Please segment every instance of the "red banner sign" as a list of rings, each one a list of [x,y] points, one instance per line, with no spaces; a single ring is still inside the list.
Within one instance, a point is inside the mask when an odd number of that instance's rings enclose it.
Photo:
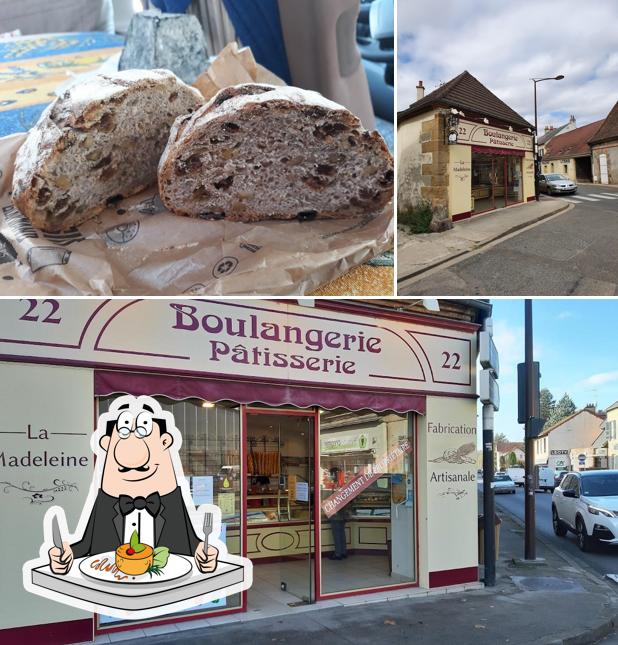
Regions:
[[[336,492],[326,499],[322,501],[321,507],[325,514],[329,518],[349,503],[365,489],[375,481],[388,472],[388,467],[398,461],[405,454],[410,453],[412,449],[412,441],[406,440],[398,446],[392,449],[374,464],[371,471],[362,473],[346,484]]]

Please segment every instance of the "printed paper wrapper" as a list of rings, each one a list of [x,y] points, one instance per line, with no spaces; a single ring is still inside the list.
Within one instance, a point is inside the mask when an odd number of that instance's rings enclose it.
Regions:
[[[162,204],[155,186],[115,204],[93,219],[63,234],[46,234],[32,227],[31,223],[12,206],[10,194],[15,153],[27,135],[15,134],[0,140],[0,295],[127,295],[304,295],[393,246],[393,208],[391,203],[383,211],[361,218],[300,222],[295,220],[245,223],[194,219],[173,215]],[[281,81],[256,64],[249,50],[238,50],[234,43],[226,47],[196,83],[202,91],[212,96],[218,89],[234,83],[254,81],[276,83]]]

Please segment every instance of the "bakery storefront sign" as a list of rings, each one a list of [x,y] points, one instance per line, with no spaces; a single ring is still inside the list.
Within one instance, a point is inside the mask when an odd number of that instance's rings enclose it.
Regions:
[[[185,300],[159,302],[151,300],[70,301],[72,300],[6,300],[0,322],[0,357],[60,361],[76,364],[117,369],[137,368],[168,373],[209,375],[217,379],[232,379],[238,388],[244,383],[254,382],[265,397],[267,382],[284,381],[299,388],[327,386],[348,390],[368,388],[375,392],[448,392],[461,395],[474,394],[474,374],[475,338],[470,332],[456,329],[438,330],[415,322],[387,321],[361,316],[274,302]],[[216,396],[215,381],[210,388]]]
[[[532,136],[505,129],[498,128],[483,124],[475,123],[471,121],[461,120],[458,131],[458,143],[462,144],[479,145],[491,147],[530,151],[532,150]]]

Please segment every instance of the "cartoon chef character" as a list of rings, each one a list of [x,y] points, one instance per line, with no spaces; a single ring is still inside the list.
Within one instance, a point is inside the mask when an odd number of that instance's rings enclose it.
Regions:
[[[112,551],[121,544],[129,542],[133,532],[137,531],[140,542],[153,546],[166,546],[172,553],[193,556],[197,567],[203,573],[213,572],[217,565],[218,549],[210,544],[204,554],[204,544],[196,534],[177,482],[174,461],[180,462],[173,435],[179,432],[169,427],[162,409],[155,399],[145,396],[135,397],[128,395],[117,398],[104,418],[106,423],[97,432],[99,445],[104,455],[104,464],[99,488],[81,539],[70,545],[64,541],[62,550],[54,546],[48,551],[51,570],[57,574],[67,574],[75,558]]]

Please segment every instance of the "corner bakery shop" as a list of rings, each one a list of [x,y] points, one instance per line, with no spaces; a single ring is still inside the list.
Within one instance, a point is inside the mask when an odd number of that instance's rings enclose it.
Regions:
[[[440,313],[425,311],[421,301],[123,300],[1,300],[0,304],[0,495],[4,529],[0,534],[4,573],[0,579],[0,643],[75,643],[114,631],[135,629],[146,635],[150,626],[177,623],[170,628],[191,628],[191,621],[227,614],[232,621],[248,611],[258,616],[302,610],[303,605],[388,590],[411,594],[478,581],[476,466],[476,379],[477,333],[490,305],[480,301],[440,300]],[[21,564],[39,553],[45,510],[56,504],[64,509],[70,531],[75,528],[94,472],[90,441],[98,417],[121,394],[152,395],[173,417],[183,439],[179,454],[194,502],[218,504],[222,514],[221,537],[230,552],[245,555],[253,561],[252,589],[187,611],[138,622],[91,614],[26,592],[21,583]]]

